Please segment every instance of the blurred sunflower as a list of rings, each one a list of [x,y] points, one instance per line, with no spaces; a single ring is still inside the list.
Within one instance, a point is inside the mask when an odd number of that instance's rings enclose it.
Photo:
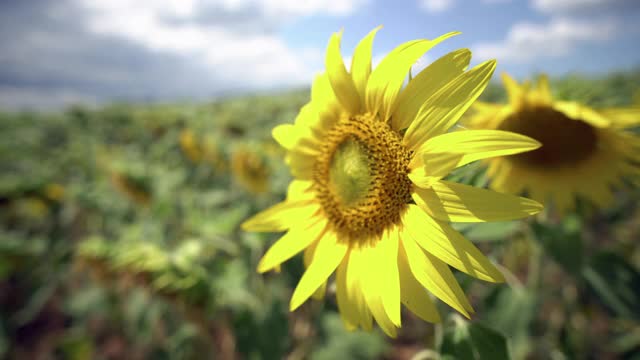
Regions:
[[[185,156],[191,160],[192,162],[197,163],[201,161],[203,157],[203,152],[194,133],[189,129],[183,129],[180,133],[179,140],[180,146]]]
[[[202,136],[198,136],[190,129],[183,129],[180,134],[179,139],[180,146],[183,153],[192,163],[196,164],[205,163],[211,166],[217,173],[221,173],[225,171],[227,166],[225,157],[220,149],[220,140],[211,134],[207,134]]]
[[[471,129],[495,129],[516,132],[538,140],[543,146],[530,152],[487,160],[490,186],[497,191],[516,193],[527,191],[530,197],[541,202],[552,199],[559,212],[563,213],[574,208],[574,198],[578,196],[588,199],[600,207],[606,207],[613,198],[611,187],[620,185],[624,177],[637,177],[640,173],[640,139],[626,129],[640,124],[640,108],[621,108],[596,111],[580,103],[553,100],[546,75],[540,77],[535,85],[526,84],[519,86],[508,74],[503,74],[503,82],[508,94],[509,103],[505,105],[475,102],[474,107],[476,113],[465,122]]]
[[[247,148],[242,147],[233,152],[230,162],[231,164],[231,171],[236,181],[247,190],[255,194],[263,193],[267,191],[268,185],[269,169],[265,161],[258,153]]]
[[[65,195],[65,188],[61,185],[56,183],[53,183],[49,184],[45,187],[44,192],[45,197],[52,201],[60,202],[64,197]]]
[[[130,174],[117,172],[118,171],[112,171],[110,179],[113,186],[120,192],[132,201],[140,205],[149,205],[152,199],[151,189],[147,179],[143,177],[137,177]]]
[[[202,142],[202,153],[203,161],[210,165],[218,173],[224,173],[227,169],[227,165],[225,157],[223,152],[221,149],[223,146],[221,139],[217,137],[210,134],[208,134],[203,137]]]
[[[286,200],[258,214],[244,223],[243,228],[250,231],[288,231],[266,253],[258,265],[258,272],[271,271],[303,249],[307,268],[291,297],[290,310],[295,310],[313,294],[322,293],[328,277],[336,270],[337,303],[347,329],[371,329],[373,317],[389,337],[394,336],[401,325],[401,302],[425,321],[436,322],[441,319],[426,289],[468,317],[473,310],[447,264],[480,279],[493,282],[503,282],[503,276],[477,248],[449,225],[447,221],[470,222],[499,221],[524,217],[539,212],[542,206],[530,200],[441,180],[453,169],[479,159],[531,150],[540,145],[526,136],[495,130],[447,132],[485,88],[495,68],[495,61],[487,61],[466,72],[471,55],[467,49],[456,50],[437,60],[403,86],[413,63],[436,44],[456,34],[450,33],[433,40],[414,40],[398,46],[371,73],[371,48],[377,27],[363,39],[355,49],[350,72],[346,70],[340,51],[341,32],[331,36],[326,53],[326,73],[318,76],[312,86],[310,102],[302,108],[294,124],[278,125],[272,135],[287,151],[286,159],[295,178],[290,185]]]

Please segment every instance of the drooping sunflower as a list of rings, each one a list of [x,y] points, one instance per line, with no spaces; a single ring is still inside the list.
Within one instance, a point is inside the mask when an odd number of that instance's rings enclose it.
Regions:
[[[472,129],[495,129],[515,132],[537,139],[542,145],[539,149],[520,154],[486,160],[488,167],[487,173],[491,180],[490,185],[494,190],[519,194],[526,191],[531,198],[541,202],[552,201],[559,212],[563,213],[574,208],[576,196],[587,199],[599,207],[607,207],[613,198],[612,187],[620,186],[625,177],[636,180],[640,177],[640,138],[626,129],[640,125],[640,107],[594,110],[581,103],[553,100],[546,75],[540,76],[536,84],[519,85],[508,74],[503,74],[503,82],[508,94],[509,103],[505,105],[476,102],[474,106],[475,113],[465,124]]]
[[[495,61],[487,61],[466,72],[471,55],[467,48],[453,51],[429,65],[403,87],[412,64],[434,45],[456,34],[449,33],[433,40],[419,39],[402,44],[392,51],[371,72],[371,48],[377,27],[356,46],[349,73],[340,52],[341,32],[331,35],[326,54],[326,72],[316,77],[312,86],[310,102],[302,108],[294,124],[278,125],[272,135],[287,151],[286,160],[295,179],[290,184],[286,200],[254,216],[241,226],[248,231],[287,231],[266,253],[257,266],[260,273],[271,270],[303,250],[306,269],[291,298],[290,309],[295,310],[313,294],[322,296],[328,279],[335,270],[337,303],[346,327],[371,329],[373,318],[389,336],[394,336],[401,325],[401,303],[427,322],[438,322],[440,318],[428,291],[466,316],[473,310],[448,265],[483,280],[500,283],[504,277],[477,248],[449,225],[448,221],[461,222],[499,221],[524,217],[541,211],[541,205],[531,200],[442,180],[452,169],[486,157],[518,153],[537,148],[540,144],[526,136],[495,130],[447,132],[486,87],[495,67]]]

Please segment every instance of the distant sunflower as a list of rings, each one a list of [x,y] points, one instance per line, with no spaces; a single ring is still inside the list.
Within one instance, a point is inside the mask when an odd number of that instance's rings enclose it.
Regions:
[[[113,171],[110,178],[112,185],[119,191],[134,202],[140,205],[149,205],[152,199],[151,190],[147,179],[140,177],[136,177],[130,174]]]
[[[193,132],[189,129],[185,129],[180,132],[179,140],[180,146],[185,156],[189,158],[192,162],[197,163],[201,161],[204,155],[197,138]]]
[[[249,191],[255,194],[258,194],[266,192],[269,184],[269,169],[264,158],[263,158],[256,152],[244,147],[238,149],[232,153],[230,162],[231,170],[235,180],[242,186]]]
[[[563,213],[574,208],[574,198],[578,196],[589,200],[600,207],[606,207],[612,200],[612,187],[620,185],[624,177],[639,179],[640,172],[640,138],[626,129],[640,124],[640,108],[629,108],[605,109],[597,111],[579,103],[553,100],[546,76],[541,76],[534,86],[527,84],[520,86],[507,74],[503,74],[503,81],[508,94],[509,104],[505,105],[482,103],[477,102],[474,106],[476,113],[466,122],[471,129],[495,129],[515,132],[537,139],[543,145],[538,149],[530,152],[488,160],[488,175],[491,179],[490,186],[495,190],[513,193],[521,193],[525,191],[534,199],[541,202],[552,199],[559,212]]]
[[[441,180],[453,169],[473,161],[492,156],[517,153],[537,148],[539,144],[526,136],[495,130],[447,132],[485,88],[495,68],[495,61],[487,61],[466,72],[471,56],[466,48],[445,55],[415,76],[403,87],[412,64],[434,45],[456,34],[450,33],[433,40],[414,40],[396,47],[371,73],[371,48],[377,28],[367,35],[355,49],[350,72],[346,70],[340,51],[341,32],[331,36],[326,55],[326,73],[318,76],[313,83],[310,102],[302,108],[294,124],[278,125],[272,135],[287,151],[286,159],[295,178],[290,185],[286,200],[258,214],[242,225],[248,231],[288,231],[266,253],[258,265],[258,272],[271,271],[303,249],[307,268],[291,297],[290,310],[295,310],[313,294],[322,293],[328,277],[336,270],[337,305],[347,328],[372,329],[372,317],[389,336],[394,336],[401,325],[400,306],[401,302],[425,321],[436,322],[441,319],[427,290],[466,316],[473,310],[447,264],[480,279],[493,282],[503,281],[503,276],[478,249],[447,223],[497,221],[519,218],[540,212],[542,206],[530,200]]]

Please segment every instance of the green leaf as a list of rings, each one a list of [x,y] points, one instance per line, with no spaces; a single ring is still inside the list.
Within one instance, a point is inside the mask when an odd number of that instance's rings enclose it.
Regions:
[[[369,332],[359,331],[355,331],[351,332],[346,330],[342,321],[339,315],[329,313],[323,317],[323,331],[327,334],[328,338],[325,342],[316,346],[310,358],[314,360],[347,359],[361,360],[380,358],[386,348],[384,338],[380,331]]]
[[[540,243],[546,254],[548,255],[568,272],[579,277],[583,264],[583,245],[582,241],[580,220],[574,216],[569,216],[559,225],[555,225],[543,224],[535,222],[530,225],[532,229],[536,240]]]
[[[496,288],[494,292],[485,299],[485,315],[482,319],[485,323],[489,323],[495,329],[504,334],[508,339],[512,356],[517,359],[526,358],[531,349],[532,343],[532,339],[530,333],[531,326],[536,317],[537,311],[537,298],[534,293],[523,287],[514,287],[502,286]]]
[[[449,357],[457,359],[464,359],[475,360],[488,359],[497,360],[510,359],[506,338],[500,333],[492,329],[478,323],[468,322],[464,320],[458,315],[454,315],[452,325],[445,330],[440,348],[440,352],[443,358]]]
[[[72,334],[67,334],[61,341],[59,345],[60,349],[65,356],[64,358],[70,360],[87,360],[91,359],[94,352],[94,347],[91,339],[86,336],[88,335]]]
[[[284,358],[291,341],[289,334],[289,321],[287,320],[288,312],[285,302],[275,301],[269,304],[258,313],[254,313],[250,311],[239,312],[235,314],[233,326],[238,350],[244,359],[280,359]]]
[[[640,274],[637,269],[630,265],[625,258],[612,252],[604,251],[597,254],[590,259],[582,274],[590,289],[595,292],[603,303],[616,314],[623,317],[631,317],[636,319],[640,319],[640,308],[638,305],[640,302]]]

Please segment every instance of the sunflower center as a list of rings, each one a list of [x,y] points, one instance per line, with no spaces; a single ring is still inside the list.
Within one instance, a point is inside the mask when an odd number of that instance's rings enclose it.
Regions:
[[[402,213],[411,199],[412,184],[408,177],[410,160],[412,155],[401,143],[400,135],[370,114],[342,118],[327,134],[321,153],[317,160],[314,171],[314,185],[317,198],[331,224],[338,233],[344,236],[351,242],[361,242],[379,238],[385,229],[395,224],[399,224]]]
[[[595,129],[587,123],[578,119],[572,119],[560,112],[548,107],[526,107],[509,117],[500,125],[499,129],[519,133],[533,138],[539,141],[543,146],[535,150],[510,156],[511,160],[536,167],[550,168],[571,166],[589,158],[596,150],[598,138]]]
[[[369,192],[372,180],[369,157],[366,147],[357,140],[352,138],[349,138],[339,145],[334,154],[330,164],[329,175],[329,183],[332,190],[343,204],[349,206],[354,205],[363,200]]]

